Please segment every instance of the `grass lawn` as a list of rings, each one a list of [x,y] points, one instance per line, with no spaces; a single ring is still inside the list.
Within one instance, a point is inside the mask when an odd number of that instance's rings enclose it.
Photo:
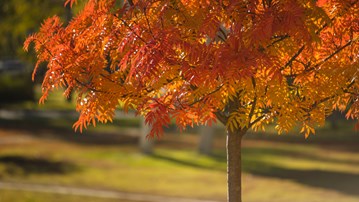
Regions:
[[[47,184],[53,184],[92,188],[98,188],[138,193],[195,198],[226,200],[226,161],[224,149],[225,142],[223,135],[218,135],[216,139],[216,149],[213,156],[205,156],[197,154],[198,136],[191,134],[169,134],[156,143],[154,155],[149,156],[141,154],[136,147],[136,138],[103,133],[99,130],[81,134],[75,134],[67,130],[58,130],[60,126],[42,127],[36,126],[36,122],[30,122],[28,126],[18,127],[25,122],[6,122],[2,119],[0,129],[0,180],[4,181]],[[256,134],[248,136],[243,144],[243,168],[244,172],[243,187],[243,197],[246,202],[351,202],[359,202],[359,143],[357,134],[353,133],[342,142],[331,141],[322,143],[318,140],[306,140],[301,137],[283,136],[260,135]],[[112,200],[73,196],[60,196],[49,194],[29,192],[8,191],[0,190],[0,197],[6,201],[110,201]],[[334,132],[328,132],[328,137],[335,136]],[[116,129],[121,133],[121,126]]]
[[[0,181],[48,184],[115,190],[127,192],[220,200],[226,200],[226,166],[224,128],[218,128],[214,156],[206,156],[197,154],[198,136],[191,134],[175,134],[172,127],[162,139],[156,142],[155,153],[150,156],[141,154],[137,148],[137,138],[123,135],[138,132],[129,131],[129,127],[139,127],[139,120],[115,120],[115,125],[94,127],[82,134],[72,132],[71,125],[75,120],[71,118],[59,118],[54,120],[29,118],[21,120],[0,120]],[[359,134],[352,131],[353,123],[341,122],[337,124],[340,130],[333,131],[328,124],[315,135],[305,139],[301,136],[292,134],[277,136],[270,126],[266,133],[254,133],[248,134],[243,144],[243,200],[249,202],[359,202]],[[99,201],[110,202],[116,200],[91,197],[67,196],[54,194],[19,191],[0,190],[0,201],[38,201]],[[67,103],[59,91],[50,96],[47,104],[40,107],[35,103],[29,102],[6,107],[49,110],[54,109],[74,109],[74,103]]]
[[[198,136],[192,134],[171,134],[156,142],[155,153],[150,156],[141,154],[136,147],[137,138],[122,135],[138,132],[129,131],[129,127],[139,127],[139,119],[129,119],[116,120],[114,125],[106,126],[100,125],[87,131],[83,134],[74,133],[71,128],[75,119],[67,117],[52,120],[44,119],[0,120],[0,181],[57,185],[117,190],[126,192],[220,200],[226,201],[226,160],[224,147],[225,143],[223,129],[219,127],[213,156],[206,156],[197,154]],[[266,133],[254,133],[248,134],[243,144],[243,201],[251,202],[359,202],[359,134],[352,131],[353,123],[339,121],[336,126],[341,130],[334,131],[328,124],[316,134],[306,139],[301,136],[292,134],[279,136],[275,134],[274,127],[269,127]],[[111,202],[119,200],[21,191],[0,190],[0,201],[24,202],[67,201]],[[76,98],[69,102],[62,96],[62,91],[56,91],[49,96],[45,105],[37,105],[37,99],[41,96],[40,87],[35,88],[36,101],[2,105],[5,109],[74,110]],[[173,129],[167,132],[173,133]]]

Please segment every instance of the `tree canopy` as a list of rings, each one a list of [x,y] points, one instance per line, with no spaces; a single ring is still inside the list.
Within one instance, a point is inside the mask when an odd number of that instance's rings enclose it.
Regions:
[[[89,0],[84,8],[66,27],[57,16],[48,18],[43,24],[39,32],[29,36],[24,45],[26,51],[30,43],[34,42],[38,58],[37,66],[43,62],[48,62],[48,69],[42,85],[43,95],[40,102],[45,101],[48,94],[59,87],[66,87],[65,96],[74,90],[78,91],[77,109],[80,113],[79,119],[74,125],[75,129],[86,127],[90,124],[96,125],[97,121],[104,122],[111,121],[116,108],[120,104],[125,110],[134,109],[140,114],[144,115],[148,124],[152,125],[151,135],[160,135],[163,131],[162,127],[169,125],[172,118],[182,130],[188,125],[199,124],[210,124],[218,119],[226,125],[229,130],[261,129],[269,123],[275,123],[279,133],[286,132],[299,124],[305,136],[315,132],[315,127],[324,124],[325,119],[335,108],[347,112],[347,118],[359,118],[359,87],[358,78],[359,60],[359,0],[353,0],[196,0],[136,0],[130,1],[102,0]],[[68,0],[72,5],[76,0]]]

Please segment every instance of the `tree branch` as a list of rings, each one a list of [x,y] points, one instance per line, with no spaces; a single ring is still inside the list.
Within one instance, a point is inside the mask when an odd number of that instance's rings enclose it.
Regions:
[[[218,111],[214,113],[219,121],[224,125],[226,125],[227,121],[228,121],[228,117],[226,117],[224,113],[220,111]]]
[[[214,90],[215,91],[210,92],[199,99],[187,105],[190,106],[191,106],[201,101],[207,96],[211,95],[219,91],[223,86],[223,84],[221,85]]]
[[[343,46],[339,48],[331,54],[325,58],[319,63],[313,66],[315,67],[312,68],[316,68],[320,66],[326,62],[340,52],[347,47],[352,44],[353,41],[357,41],[359,39],[353,39],[355,40],[350,40]]]
[[[304,73],[307,73],[313,70],[314,70],[322,65],[326,62],[330,60],[332,58],[337,54],[339,53],[344,49],[348,47],[354,42],[358,41],[359,38],[352,40],[350,40],[344,45],[340,47],[332,53],[325,58],[320,62],[311,67],[306,68],[303,72],[296,74],[291,74],[290,76],[294,77]],[[308,65],[303,63],[299,61],[296,61],[301,63],[305,66],[309,66]]]
[[[132,0],[127,0],[127,2],[128,2],[130,6],[134,6],[134,4]]]
[[[248,125],[250,125],[250,122],[253,116],[254,112],[257,102],[257,97],[256,93],[255,93],[251,108],[250,112],[248,116]],[[256,85],[256,82],[254,78],[252,76],[251,80],[252,78],[252,84],[255,92]]]
[[[249,124],[248,128],[250,128],[255,124],[263,119],[266,115],[267,114],[264,114],[258,117],[252,122]]]
[[[292,58],[280,69],[282,70],[291,64],[300,54],[304,49],[306,47],[303,45],[296,53],[296,54],[292,56]],[[288,35],[284,35],[277,40],[273,42],[269,45],[266,47],[268,48],[279,42],[284,40],[285,39],[291,37]],[[327,23],[323,23],[325,24],[314,33],[317,35],[327,27],[330,25]],[[330,19],[331,22],[335,20],[337,17],[343,15],[343,13],[341,13],[337,15],[339,16],[334,16],[334,17]],[[346,9],[349,9],[356,4],[359,0],[354,1],[356,2],[351,3],[349,8]],[[334,53],[333,57],[335,55]],[[330,59],[329,57],[328,59]],[[324,60],[323,62],[325,62]]]
[[[330,96],[320,99],[322,100],[317,101],[314,103],[312,105],[307,111],[308,112],[312,110],[320,104],[325,102],[338,96],[340,95],[337,94],[335,94]],[[347,91],[350,87],[354,85],[355,81],[354,79],[344,90],[343,88],[343,92],[346,93],[345,91]]]
[[[277,43],[282,41],[290,37],[288,34],[278,37],[274,37],[277,38],[278,38],[278,39],[274,41],[269,45],[266,47],[267,49],[271,47],[272,46],[273,46]]]
[[[282,70],[286,68],[287,67],[292,64],[293,61],[301,54],[305,47],[304,44],[291,58],[284,66],[279,69]]]
[[[153,38],[155,38],[153,32],[152,33],[152,29],[150,25],[150,24],[146,11],[146,9],[144,9],[143,13],[144,11],[144,14],[146,21],[149,31],[151,34]]]
[[[146,44],[148,43],[140,36],[135,32],[127,22],[122,19],[120,19],[124,24],[127,28],[128,27],[129,30],[137,36],[140,40]]]

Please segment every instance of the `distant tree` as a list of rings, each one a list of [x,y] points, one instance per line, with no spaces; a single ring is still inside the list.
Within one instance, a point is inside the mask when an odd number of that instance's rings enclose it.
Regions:
[[[62,15],[64,8],[59,4],[61,0],[51,0],[46,1],[42,0],[0,0],[0,28],[0,58],[11,59],[21,57],[24,59],[27,57],[22,50],[23,43],[27,35],[38,30],[39,25],[43,20],[46,17],[52,16],[56,13]]]
[[[33,41],[38,55],[38,65],[44,61],[48,62],[48,70],[43,82],[43,95],[39,102],[44,102],[50,92],[61,86],[67,86],[66,96],[73,90],[78,91],[77,106],[80,116],[73,128],[81,130],[91,124],[96,125],[97,121],[104,122],[111,121],[120,100],[124,110],[133,109],[145,117],[147,124],[152,126],[149,136],[161,135],[172,118],[181,130],[189,125],[200,124],[210,124],[218,120],[227,127],[228,191],[228,202],[241,202],[241,141],[248,129],[263,129],[268,123],[275,123],[278,133],[285,132],[299,125],[306,137],[315,131],[315,127],[323,125],[326,117],[335,109],[347,110],[347,117],[359,118],[358,86],[359,20],[359,0],[244,0],[240,1],[228,0],[164,0],[160,1],[148,0],[139,0],[120,2],[113,0],[89,0],[83,10],[65,28],[57,16],[47,19],[38,33],[30,36],[25,43],[25,50]],[[67,0],[72,4],[76,0]]]
[[[153,150],[154,140],[150,139],[147,138],[147,133],[148,135],[151,129],[148,125],[147,126],[144,119],[141,119],[141,128],[139,140],[139,149],[140,149],[142,153],[147,154],[152,154],[153,152]]]
[[[200,154],[209,155],[211,155],[213,151],[212,150],[214,142],[214,134],[215,130],[214,127],[212,127],[203,125],[199,127],[199,134],[200,138],[198,150]]]

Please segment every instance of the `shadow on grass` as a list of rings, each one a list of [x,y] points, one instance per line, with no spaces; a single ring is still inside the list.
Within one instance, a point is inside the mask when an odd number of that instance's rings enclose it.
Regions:
[[[297,159],[306,160],[323,163],[340,164],[345,164],[355,166],[359,166],[359,159],[346,159],[334,158],[329,155],[324,155],[312,154],[305,151],[295,150],[290,149],[292,148],[274,148],[264,147],[258,148],[246,147],[248,148],[243,148],[242,150],[244,161],[247,159],[255,159],[260,158],[264,156],[276,156],[276,158],[281,158],[283,157],[288,158],[292,158],[294,162]],[[334,152],[337,150],[333,147],[332,152]],[[359,156],[359,152],[353,152],[353,154],[358,154]],[[328,149],[324,151],[330,150],[331,149],[326,148]],[[224,156],[221,157],[224,158]]]
[[[225,165],[225,159],[219,158],[216,163],[217,165],[207,165],[201,164],[193,160],[188,160],[180,159],[169,156],[164,155],[156,153],[157,154],[153,154],[150,156],[156,159],[165,161],[181,165],[196,168],[212,170],[221,171],[225,171],[226,169],[224,165]],[[217,163],[221,163],[222,165],[218,164]],[[214,156],[213,158],[215,158]]]
[[[79,166],[69,162],[58,161],[54,161],[42,158],[31,158],[27,157],[10,155],[11,156],[0,156],[0,165],[2,168],[0,172],[0,176],[3,175],[9,175],[13,176],[18,175],[16,176],[35,174],[66,174],[80,170]]]
[[[359,196],[359,174],[347,173],[331,171],[317,170],[306,170],[292,169],[275,166],[256,161],[247,161],[243,168],[244,172],[250,173],[254,175],[267,177],[271,177],[294,181],[295,182],[308,186],[331,190],[333,190],[348,195]]]
[[[60,161],[52,161],[47,159],[39,158],[31,158],[20,156],[14,156],[4,156],[0,157],[0,166],[2,166],[0,175],[13,175],[11,176],[19,175],[42,174],[66,174],[78,171],[80,170],[80,167],[72,163]]]
[[[293,162],[297,160],[312,161],[320,163],[330,163],[334,167],[337,165],[349,165],[354,167],[359,166],[359,161],[354,159],[347,159],[331,158],[330,155],[323,155],[319,156],[315,154],[310,154],[303,151],[294,151],[289,149],[277,148],[243,148],[243,171],[257,176],[270,177],[289,180],[308,186],[332,190],[350,195],[359,196],[359,174],[327,170],[311,169],[308,170],[282,167],[277,165],[272,165],[268,159],[273,158],[288,158],[293,159]],[[267,161],[263,161],[261,157],[266,156],[268,154]]]
[[[243,148],[243,172],[252,174],[258,176],[276,178],[286,180],[290,180],[307,186],[336,191],[348,195],[359,196],[359,174],[333,171],[320,170],[316,169],[306,170],[287,168],[271,164],[270,162],[264,162],[260,156],[266,155],[277,156],[276,158],[286,157],[284,158],[292,157],[294,162],[296,159],[307,160],[312,160],[318,162],[326,162],[340,165],[347,164],[354,166],[359,166],[359,162],[357,161],[335,159],[307,154],[303,152],[289,151],[284,149],[272,148]],[[226,157],[224,152],[211,156],[213,162],[209,164],[204,164],[194,158],[188,159],[177,158],[163,154],[153,154],[154,158],[185,166],[202,169],[214,170],[222,172],[226,172]]]
[[[40,119],[32,119],[10,120],[0,119],[0,128],[14,130],[28,134],[35,137],[54,139],[80,144],[89,145],[114,145],[129,144],[133,144],[137,143],[138,138],[124,134],[121,130],[113,132],[94,132],[84,131],[84,135],[78,132],[73,132],[72,123],[76,121],[69,119],[59,119],[55,120],[47,119]]]

